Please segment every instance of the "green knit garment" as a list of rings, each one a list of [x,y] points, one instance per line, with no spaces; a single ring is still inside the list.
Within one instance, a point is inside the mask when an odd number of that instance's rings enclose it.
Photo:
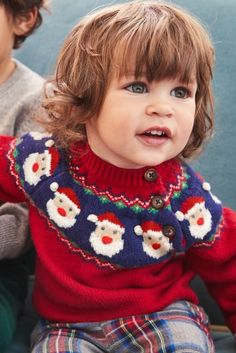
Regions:
[[[20,303],[18,299],[1,283],[0,284],[0,333],[1,331],[0,338],[0,352],[2,353],[10,343],[15,329],[17,316],[19,311],[20,305]]]
[[[24,301],[27,293],[28,273],[27,266],[20,259],[9,261],[1,261],[0,264],[0,353],[3,353],[11,341],[15,330],[17,319],[21,309],[23,308]]]

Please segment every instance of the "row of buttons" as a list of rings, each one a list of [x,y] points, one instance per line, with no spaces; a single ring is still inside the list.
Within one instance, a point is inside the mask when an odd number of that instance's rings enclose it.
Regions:
[[[153,195],[151,198],[151,205],[156,209],[161,209],[164,207],[165,203],[165,202],[162,196],[160,195]],[[148,169],[147,169],[144,175],[145,180],[149,182],[153,182],[156,181],[157,177],[158,177],[157,172],[154,168],[150,168]]]
[[[161,209],[164,207],[165,203],[164,198],[160,195],[153,195],[151,198],[151,205],[156,209]],[[145,180],[149,182],[153,182],[157,180],[158,174],[157,176],[157,172],[154,168],[150,168],[148,169],[147,169],[144,175]],[[171,238],[175,235],[176,232],[174,227],[170,225],[165,225],[163,228],[163,234],[168,237]]]

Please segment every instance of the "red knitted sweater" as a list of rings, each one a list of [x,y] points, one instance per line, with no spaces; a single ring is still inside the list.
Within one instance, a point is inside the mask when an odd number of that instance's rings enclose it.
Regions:
[[[76,146],[69,152],[57,149],[51,136],[32,133],[17,141],[9,137],[0,137],[0,199],[4,201],[28,203],[30,229],[37,253],[36,278],[33,298],[34,304],[40,315],[46,319],[58,322],[86,322],[107,320],[131,315],[155,312],[178,300],[188,300],[197,304],[197,298],[189,283],[195,273],[199,273],[224,312],[228,324],[232,331],[236,333],[236,214],[227,208],[222,211],[220,202],[211,192],[209,184],[205,182],[187,165],[176,160],[172,160],[155,167],[136,170],[126,170],[114,167],[94,155],[87,145]]]

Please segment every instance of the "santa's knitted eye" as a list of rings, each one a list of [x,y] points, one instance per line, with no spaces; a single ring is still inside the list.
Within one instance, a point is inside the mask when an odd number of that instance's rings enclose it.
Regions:
[[[103,226],[102,225],[101,230],[105,230],[105,227]]]
[[[44,167],[40,169],[42,170],[43,171],[47,168]]]
[[[148,240],[152,240],[152,237],[150,236],[149,235]]]
[[[45,157],[42,157],[42,161],[45,161]]]
[[[117,230],[113,230],[113,234],[117,234]]]
[[[162,240],[162,236],[161,235],[158,239],[158,240]]]
[[[69,211],[70,212],[74,211],[73,210],[70,206]]]
[[[60,201],[58,202],[63,203],[63,200],[61,199],[58,200]]]
[[[191,215],[191,219],[192,217],[194,220],[195,216],[196,215]]]
[[[201,208],[200,207],[199,212],[202,212],[204,210]]]

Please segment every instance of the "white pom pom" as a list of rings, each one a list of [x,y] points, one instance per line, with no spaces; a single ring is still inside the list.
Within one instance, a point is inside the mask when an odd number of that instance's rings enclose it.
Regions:
[[[183,221],[185,217],[184,218],[184,214],[180,211],[177,211],[175,214],[177,219],[180,221]]]
[[[134,231],[136,235],[142,235],[143,233],[142,227],[139,225],[138,225],[134,227]]]
[[[46,147],[52,147],[54,144],[54,140],[50,139],[46,141],[45,144]]]
[[[56,191],[57,191],[59,186],[57,182],[53,182],[50,186],[51,191],[55,192]]]
[[[98,217],[96,215],[92,214],[90,214],[87,218],[87,220],[92,221],[90,222],[96,223],[98,221]]]
[[[203,182],[202,186],[203,190],[208,191],[212,190],[211,189],[211,187],[209,183],[207,182]]]
[[[47,133],[43,133],[35,131],[32,131],[29,133],[32,138],[37,141],[42,140],[43,138],[52,136],[52,134]]]

